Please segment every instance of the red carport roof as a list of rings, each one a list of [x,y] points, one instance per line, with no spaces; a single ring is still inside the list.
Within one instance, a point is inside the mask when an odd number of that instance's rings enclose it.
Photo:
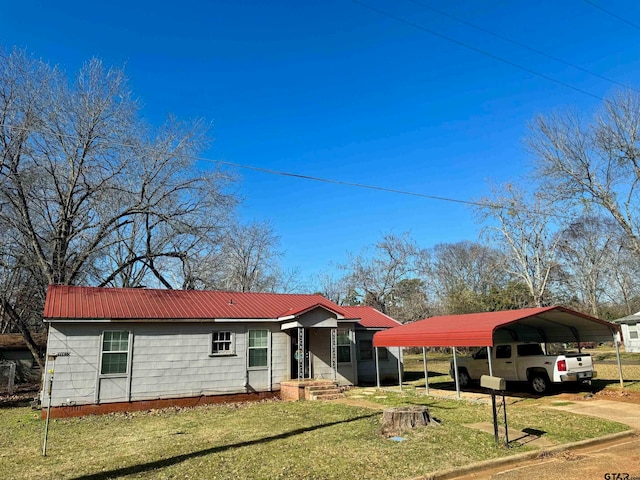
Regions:
[[[617,325],[563,307],[552,306],[537,308],[433,317],[379,332],[374,335],[374,346],[379,347],[397,346],[402,347],[445,347],[492,346],[496,343],[512,341],[561,342],[590,341],[611,341],[613,332],[619,331]]]
[[[182,320],[215,319],[276,319],[289,316],[296,316],[310,309],[321,307],[334,313],[340,318],[349,316],[341,307],[320,295],[295,294],[253,293],[242,292],[119,288],[109,288],[49,285],[45,302],[44,317],[48,321],[63,320],[96,320],[100,319],[123,320]]]

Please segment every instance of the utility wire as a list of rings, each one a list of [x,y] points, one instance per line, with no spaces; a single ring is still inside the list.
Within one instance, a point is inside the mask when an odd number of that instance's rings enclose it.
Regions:
[[[454,20],[484,33],[527,50],[555,61],[613,84],[639,92],[640,90],[631,87],[623,83],[599,74],[582,67],[574,64],[525,44],[480,26],[461,18],[448,13],[416,0],[408,0],[413,3],[440,15]]]
[[[332,184],[384,192],[433,200],[467,205],[496,210],[513,209],[517,211],[542,215],[539,211],[523,208],[519,209],[510,204],[506,205],[501,205],[489,202],[484,202],[460,199],[426,194],[404,190],[327,178],[271,169],[221,160],[191,155],[182,155],[192,160],[250,170],[268,174]],[[0,126],[12,130],[24,131],[46,135],[54,135],[53,131],[49,132],[4,124],[0,124]],[[116,146],[128,148],[136,147],[134,144],[110,141],[106,142],[103,141],[102,146]],[[76,136],[65,134],[55,133],[56,137],[77,140]],[[571,217],[567,215],[548,213],[547,216],[566,219]],[[151,148],[150,152],[161,153],[166,153]]]
[[[421,25],[397,16],[391,13],[379,9],[357,0],[352,0],[352,2],[377,13],[405,24],[462,47],[524,71],[533,75],[539,77],[588,96],[603,101],[607,101],[602,97],[547,75],[518,64],[469,44],[440,33]]]
[[[607,14],[627,24],[636,29],[640,30],[640,26],[604,8],[589,0],[582,0],[586,3],[597,9],[598,9]]]

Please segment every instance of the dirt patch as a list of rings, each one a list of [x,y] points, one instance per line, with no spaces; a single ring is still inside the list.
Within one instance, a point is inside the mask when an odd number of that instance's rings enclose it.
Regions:
[[[0,408],[5,408],[25,406],[30,405],[39,393],[39,383],[26,383],[24,384],[19,384],[15,386],[13,394],[11,396],[6,392],[0,392]]]
[[[636,404],[640,405],[640,392],[605,389],[592,394],[590,393],[562,393],[558,394],[553,397],[554,400],[564,400],[573,402],[586,401],[594,399],[604,399],[613,401],[617,401]]]

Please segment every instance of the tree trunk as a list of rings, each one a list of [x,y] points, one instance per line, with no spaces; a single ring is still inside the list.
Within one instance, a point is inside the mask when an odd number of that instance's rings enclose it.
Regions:
[[[397,407],[389,409],[385,409],[383,412],[381,433],[386,436],[393,436],[420,426],[439,425],[438,421],[432,417],[428,408],[424,406],[411,406],[407,407]]]
[[[34,359],[38,364],[44,373],[45,365],[44,358],[41,354],[37,345],[33,338],[29,329],[20,316],[9,302],[3,299],[2,302],[2,306],[7,314],[8,314],[12,322],[18,329],[22,335],[25,343],[30,351]]]

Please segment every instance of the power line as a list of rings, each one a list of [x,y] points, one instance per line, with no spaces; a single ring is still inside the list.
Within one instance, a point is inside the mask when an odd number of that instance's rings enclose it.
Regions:
[[[586,3],[597,9],[598,9],[607,14],[627,24],[636,29],[640,30],[640,26],[604,8],[589,0],[582,0]]]
[[[540,50],[480,26],[461,18],[448,13],[416,0],[408,0],[413,3],[438,14],[454,20],[499,39],[555,61],[613,84],[639,92],[640,90],[631,87],[623,83],[610,78],[569,62]]]
[[[271,169],[221,160],[191,155],[184,155],[184,157],[192,160],[215,164],[224,165],[242,169],[255,171],[267,174],[300,179],[344,186],[378,191],[433,200],[492,209],[496,210],[511,209],[540,216],[541,212],[528,209],[521,209],[515,208],[511,205],[497,205],[492,203],[460,199],[426,194],[404,190],[341,180],[318,177],[309,175]],[[25,127],[19,127],[6,124],[0,124],[0,126],[12,130],[17,130],[37,133],[45,135],[54,133],[35,129],[29,129]],[[103,141],[102,146],[115,146],[131,148],[136,146],[134,144],[110,141],[108,142]],[[77,140],[76,136],[65,134],[55,133],[56,136],[73,140]],[[569,216],[558,214],[546,214],[549,216],[559,218],[570,218]],[[162,153],[166,153],[156,150],[150,149],[151,152]]]
[[[402,18],[388,12],[379,9],[357,0],[352,0],[352,2],[377,13],[420,30],[467,49],[522,70],[526,72],[588,96],[602,101],[606,100],[602,97],[552,77],[516,63],[461,41],[440,33],[416,23]]]

